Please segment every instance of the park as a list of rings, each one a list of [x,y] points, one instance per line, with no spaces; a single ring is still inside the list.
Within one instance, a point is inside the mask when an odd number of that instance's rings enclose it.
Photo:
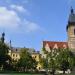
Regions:
[[[0,39],[0,75],[75,75],[75,13],[73,8],[75,7],[75,3],[74,0],[35,0],[0,0]]]

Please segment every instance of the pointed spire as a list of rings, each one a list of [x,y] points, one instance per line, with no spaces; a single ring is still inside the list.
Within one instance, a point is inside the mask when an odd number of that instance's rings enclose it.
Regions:
[[[10,42],[10,49],[12,47],[11,43],[11,39]]]
[[[72,7],[71,5],[71,14],[75,13],[74,12],[73,8]]]
[[[11,39],[10,41],[10,48],[11,46]]]
[[[5,37],[5,33],[3,31],[1,39],[2,43],[4,43]]]

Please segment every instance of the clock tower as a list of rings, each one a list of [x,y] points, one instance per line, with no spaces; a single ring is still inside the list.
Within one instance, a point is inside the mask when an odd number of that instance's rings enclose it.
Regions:
[[[70,51],[75,52],[75,14],[73,8],[71,8],[71,11],[69,16],[67,28],[68,40],[68,47],[72,50]]]

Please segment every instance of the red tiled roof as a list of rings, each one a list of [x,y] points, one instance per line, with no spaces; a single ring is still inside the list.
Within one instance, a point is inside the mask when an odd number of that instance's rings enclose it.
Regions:
[[[51,41],[43,41],[43,47],[47,46],[45,45],[48,44],[49,48],[53,48],[55,45],[56,44],[58,48],[64,48],[64,44],[65,45],[67,49],[68,47],[68,43],[67,42],[63,42]]]

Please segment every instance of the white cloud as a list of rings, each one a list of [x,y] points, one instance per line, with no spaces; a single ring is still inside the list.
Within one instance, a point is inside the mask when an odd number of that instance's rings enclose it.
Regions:
[[[19,32],[24,32],[22,31],[27,32],[34,32],[38,30],[41,30],[41,27],[37,24],[34,22],[29,21],[25,19],[23,20],[21,19],[16,11],[7,9],[6,7],[0,7],[0,28],[8,29],[8,30],[12,31],[16,32],[14,31]],[[16,29],[17,29],[17,30],[16,31]]]
[[[37,24],[33,22],[25,20],[24,20],[23,24],[25,24],[23,26],[27,27],[25,28],[26,32],[34,32],[38,30],[41,30],[41,27]]]
[[[19,5],[13,5],[15,4],[9,6],[11,7],[11,8],[16,10],[20,12],[28,12],[24,7]]]
[[[9,10],[5,7],[0,7],[0,27],[11,28],[17,28],[18,26],[21,22],[21,21],[16,12],[12,10]]]

